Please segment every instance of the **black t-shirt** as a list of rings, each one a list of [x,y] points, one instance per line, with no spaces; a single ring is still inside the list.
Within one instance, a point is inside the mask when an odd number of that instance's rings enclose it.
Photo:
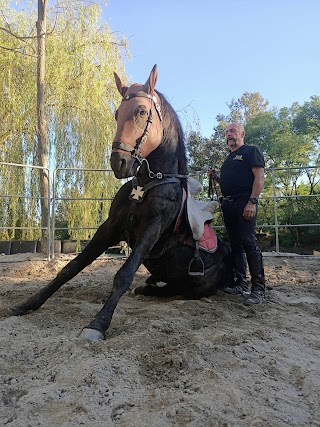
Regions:
[[[254,177],[252,170],[253,167],[265,167],[265,163],[262,151],[258,146],[243,145],[235,151],[230,153],[224,162],[221,168],[220,179],[220,185],[223,196],[230,195],[242,194],[246,193],[251,194]]]

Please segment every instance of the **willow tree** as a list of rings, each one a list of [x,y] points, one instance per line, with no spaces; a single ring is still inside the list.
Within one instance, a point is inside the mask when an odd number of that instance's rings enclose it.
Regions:
[[[8,96],[8,105],[14,114],[9,114],[11,123],[6,126],[1,124],[1,161],[9,161],[8,151],[14,151],[16,162],[35,161],[39,136],[39,122],[37,122],[37,70],[39,55],[37,40],[41,34],[46,37],[44,109],[46,130],[42,140],[45,144],[41,149],[43,166],[47,151],[49,168],[108,168],[111,141],[115,130],[114,111],[120,100],[114,84],[113,70],[124,76],[123,56],[128,53],[125,39],[118,39],[101,19],[101,10],[98,3],[76,2],[70,7],[48,11],[46,27],[41,28],[38,20],[38,35],[32,23],[37,21],[37,11],[15,13],[6,6],[5,12],[6,22],[2,25],[0,59],[3,64],[0,71],[2,82],[0,90],[5,94],[10,86],[15,94]],[[95,205],[105,216],[109,206],[102,200],[111,198],[118,183],[111,174],[76,174],[67,170],[59,174],[58,190],[65,196],[90,197],[96,198]],[[70,208],[62,208],[64,218],[70,227],[77,225],[96,226],[98,221],[95,209],[90,207],[70,205]],[[6,109],[0,112],[6,116]]]
[[[39,168],[40,178],[40,193],[41,197],[40,201],[41,209],[41,225],[43,230],[47,224],[47,220],[49,209],[49,194],[50,196],[48,169],[48,145],[47,138],[48,134],[47,130],[45,106],[45,52],[46,44],[45,46],[46,36],[47,11],[48,1],[46,0],[38,0],[38,18],[36,23],[37,39],[37,121],[36,132],[37,138],[38,158],[40,169]],[[42,247],[45,248],[46,237],[44,232],[42,232]]]
[[[0,161],[22,164],[38,164],[35,134],[36,116],[36,70],[35,66],[37,57],[34,47],[34,40],[31,34],[29,21],[24,15],[13,10],[8,6],[9,2],[1,0],[0,35],[0,91],[1,95],[0,112]],[[10,239],[17,238],[28,239],[33,237],[33,231],[28,227],[35,226],[39,219],[35,199],[29,199],[30,203],[26,203],[24,198],[0,198],[0,207],[1,225],[23,226],[27,228],[19,232],[13,229],[1,230],[1,239]],[[15,167],[9,168],[5,166],[0,166],[0,189],[2,195],[21,195],[32,196],[38,191],[37,187],[39,182],[36,175],[29,170]],[[21,218],[26,218],[22,224]]]

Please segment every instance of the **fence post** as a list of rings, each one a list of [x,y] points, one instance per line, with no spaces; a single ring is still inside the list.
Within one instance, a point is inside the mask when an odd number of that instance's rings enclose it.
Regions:
[[[275,173],[274,175],[275,170],[273,168],[272,171],[272,182],[273,192],[274,210],[275,228],[276,246],[276,253],[278,253],[280,252],[279,243],[279,233],[278,226],[277,207],[277,200],[275,182]]]

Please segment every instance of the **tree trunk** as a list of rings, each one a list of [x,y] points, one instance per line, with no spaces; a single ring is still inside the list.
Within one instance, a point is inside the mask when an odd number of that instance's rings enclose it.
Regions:
[[[38,50],[37,67],[37,129],[38,151],[39,166],[46,168],[48,167],[48,154],[47,131],[47,127],[45,111],[45,53],[46,31],[46,22],[47,0],[38,0],[38,20],[36,25],[37,29]],[[49,182],[48,171],[45,169],[40,169],[40,183],[41,205],[41,227],[44,228],[48,226],[49,202]],[[46,252],[47,248],[48,235],[43,228],[41,235],[41,244],[42,252]]]

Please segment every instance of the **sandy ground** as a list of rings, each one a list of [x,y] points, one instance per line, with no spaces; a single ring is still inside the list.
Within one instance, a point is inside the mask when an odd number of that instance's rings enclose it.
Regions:
[[[113,276],[125,260],[119,259],[101,258],[62,288],[36,312],[23,317],[1,318],[0,352],[1,356],[0,375],[0,425],[14,427],[58,427],[71,426],[101,427],[116,426],[141,427],[187,426],[198,427],[309,427],[320,427],[320,337],[319,333],[320,271],[320,257],[285,257],[265,256],[265,266],[268,283],[266,301],[259,307],[245,307],[241,298],[219,292],[216,296],[199,300],[169,299],[163,300],[126,293],[117,307],[106,340],[90,344],[78,337],[80,331],[98,311],[111,288]],[[53,277],[73,256],[61,255],[52,263],[30,255],[1,256],[0,296],[2,309],[22,301]],[[132,287],[142,284],[147,276],[145,269],[140,267]]]

